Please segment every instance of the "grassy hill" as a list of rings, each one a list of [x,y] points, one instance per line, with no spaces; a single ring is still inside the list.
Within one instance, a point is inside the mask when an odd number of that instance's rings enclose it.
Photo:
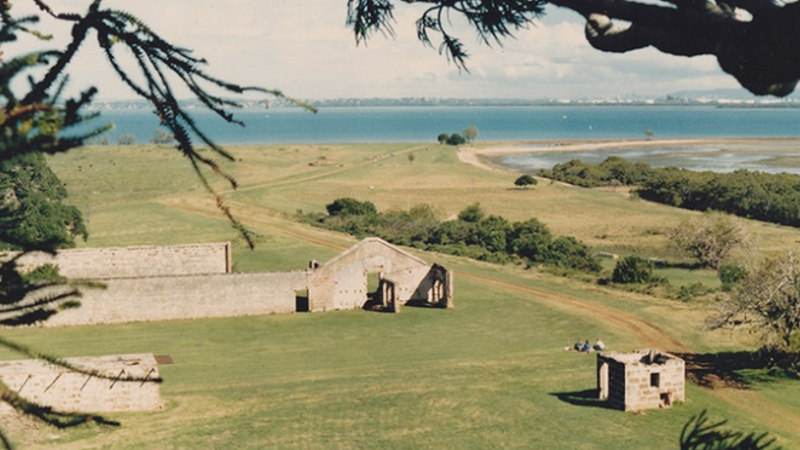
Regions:
[[[714,419],[728,418],[730,428],[769,432],[787,448],[797,448],[800,441],[800,383],[767,375],[757,370],[739,370],[749,389],[687,387],[687,402],[669,409],[633,414],[602,408],[590,399],[595,387],[595,357],[561,350],[575,340],[601,337],[614,351],[653,347],[669,351],[721,356],[755,347],[751,336],[703,330],[703,321],[714,306],[705,302],[685,303],[620,291],[511,266],[497,266],[449,256],[415,252],[456,270],[455,310],[406,308],[398,315],[353,311],[52,329],[10,330],[3,334],[62,356],[149,352],[171,355],[175,364],[161,366],[165,411],[112,415],[124,424],[118,429],[31,430],[28,423],[14,423],[14,437],[27,444],[70,447],[417,448],[475,448],[498,447],[549,448],[676,448],[682,425],[705,409]],[[367,144],[258,146],[231,149],[240,160],[232,169],[242,188],[226,194],[237,215],[258,235],[258,249],[249,252],[214,206],[182,158],[157,147],[91,148],[53,158],[51,163],[88,219],[91,246],[233,240],[235,269],[245,271],[304,268],[308,259],[326,260],[354,242],[352,238],[299,224],[291,220],[296,210],[321,211],[333,199],[346,196],[372,201],[382,210],[431,203],[447,218],[477,200],[487,212],[515,220],[537,217],[558,234],[571,234],[600,250],[666,257],[664,232],[692,213],[630,198],[619,192],[582,189],[544,182],[530,190],[514,189],[515,174],[482,170],[459,162],[452,148],[435,145]],[[792,245],[800,238],[797,230],[754,222],[747,224],[759,237],[762,251],[769,252]]]

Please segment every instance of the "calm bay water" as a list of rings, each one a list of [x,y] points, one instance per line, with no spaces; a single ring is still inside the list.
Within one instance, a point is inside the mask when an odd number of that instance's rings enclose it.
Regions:
[[[315,115],[299,109],[247,110],[237,111],[235,116],[247,125],[243,128],[215,119],[208,111],[198,110],[193,114],[204,129],[220,144],[383,142],[434,142],[439,134],[459,132],[472,124],[479,129],[479,140],[605,139],[629,139],[644,138],[646,129],[652,131],[657,138],[742,137],[800,137],[800,109],[745,109],[702,107],[589,107],[543,107],[339,107],[325,108]],[[145,111],[105,110],[96,123],[114,123],[116,127],[109,135],[113,143],[120,134],[131,133],[142,143],[148,142],[158,125],[157,119]]]

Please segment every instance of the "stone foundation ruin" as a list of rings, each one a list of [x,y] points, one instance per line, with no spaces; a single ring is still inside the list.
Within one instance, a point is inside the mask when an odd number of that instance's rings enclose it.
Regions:
[[[133,377],[143,379],[155,379],[159,377],[157,364],[153,354],[133,354],[96,357],[65,358],[69,364],[98,372],[112,379],[99,378],[74,372],[62,367],[38,360],[0,361],[0,378],[12,390],[29,401],[65,412],[103,412],[148,411],[163,409],[159,383],[142,381],[121,381],[126,377]],[[13,411],[11,407],[5,403],[0,403],[0,413],[9,413]]]
[[[600,399],[606,401],[609,406],[627,411],[632,411],[668,407],[677,401],[685,401],[685,365],[682,359],[674,355],[649,349],[626,353],[597,353],[597,385]]]

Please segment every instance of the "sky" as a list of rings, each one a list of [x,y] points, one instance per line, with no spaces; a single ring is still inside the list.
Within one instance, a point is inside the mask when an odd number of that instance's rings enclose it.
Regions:
[[[631,96],[660,96],[677,91],[739,88],[735,80],[721,71],[712,56],[688,58],[665,55],[653,49],[645,49],[623,54],[608,54],[592,49],[585,40],[580,15],[554,7],[533,26],[516,34],[515,38],[490,47],[480,41],[475,32],[454,22],[454,29],[467,46],[470,57],[467,63],[469,71],[460,70],[434,49],[423,46],[416,38],[415,20],[420,16],[419,6],[397,2],[395,36],[374,35],[366,44],[356,45],[352,32],[345,25],[348,0],[105,0],[103,6],[129,10],[170,42],[195,50],[195,55],[209,60],[208,72],[216,77],[243,84],[278,89],[293,97],[311,99],[387,97],[494,98],[602,98]],[[132,94],[115,75],[96,47],[96,41],[88,41],[70,69],[72,92],[93,84],[100,89],[99,99],[109,100],[133,98]],[[30,37],[2,48],[7,56],[41,48],[42,43]],[[79,12],[88,8],[89,0],[50,0],[56,11]],[[35,11],[30,0],[16,0],[13,11],[18,15]],[[66,41],[70,29],[57,26],[52,46]],[[52,22],[43,18],[41,29]]]

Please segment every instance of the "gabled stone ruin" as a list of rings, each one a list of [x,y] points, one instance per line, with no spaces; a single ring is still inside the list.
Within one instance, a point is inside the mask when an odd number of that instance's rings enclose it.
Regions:
[[[310,311],[321,311],[335,309],[355,309],[364,307],[368,292],[368,277],[373,273],[380,283],[372,302],[392,311],[399,311],[401,305],[412,304],[421,304],[438,306],[448,308],[453,306],[452,290],[452,274],[445,268],[436,264],[432,265],[378,238],[367,238],[352,247],[326,263],[318,266],[312,264],[308,278],[308,294]]]
[[[685,402],[685,365],[683,360],[675,355],[650,349],[625,353],[615,353],[605,352],[597,354],[597,385],[600,399],[606,401],[609,406],[626,411],[633,411],[669,407],[677,401]]]

